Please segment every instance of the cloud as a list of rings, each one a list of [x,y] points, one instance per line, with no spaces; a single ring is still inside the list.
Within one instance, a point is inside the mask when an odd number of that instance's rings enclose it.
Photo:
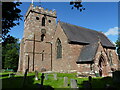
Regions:
[[[109,29],[107,30],[109,31],[105,32],[105,34],[106,36],[111,35],[118,35],[118,27],[114,27]]]

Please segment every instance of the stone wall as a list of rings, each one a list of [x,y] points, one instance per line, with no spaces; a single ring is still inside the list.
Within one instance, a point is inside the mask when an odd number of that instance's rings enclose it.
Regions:
[[[33,7],[33,5],[31,5],[27,12],[25,16],[24,27],[24,36],[23,34],[24,41],[23,39],[24,45],[21,41],[21,46],[19,62],[19,67],[18,71],[25,71],[25,69],[29,68],[30,73],[32,71],[38,70],[39,71],[44,68],[45,71],[45,69],[47,70],[51,70],[51,65],[50,67],[51,59],[51,45],[50,43],[52,39],[56,26],[56,11],[50,11],[52,10],[48,11],[47,8],[45,11],[43,8],[39,7]],[[43,41],[41,40],[42,36],[41,38],[42,33],[42,29],[46,30],[45,31],[45,33],[44,36],[45,34]],[[42,18],[45,17],[45,26],[42,26]],[[27,61],[26,55],[28,55],[28,59]]]

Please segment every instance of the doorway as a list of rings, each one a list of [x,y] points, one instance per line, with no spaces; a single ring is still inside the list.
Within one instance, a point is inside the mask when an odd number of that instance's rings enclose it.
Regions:
[[[107,75],[107,72],[106,69],[107,71],[106,66],[107,66],[106,61],[103,55],[101,55],[99,59],[98,68],[99,66],[99,73],[100,77]]]

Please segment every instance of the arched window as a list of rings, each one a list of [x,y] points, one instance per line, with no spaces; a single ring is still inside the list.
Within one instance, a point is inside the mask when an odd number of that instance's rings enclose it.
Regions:
[[[45,29],[41,29],[41,41],[44,41],[45,33],[46,35],[46,30]]]
[[[60,58],[62,58],[62,47],[60,39],[57,39],[57,51],[56,49],[57,55],[57,59]]]
[[[41,41],[44,41],[45,34],[42,34],[41,37]]]
[[[45,26],[45,17],[43,17],[42,20],[42,26]]]
[[[110,50],[109,55],[109,59],[110,65],[113,65],[112,58],[112,52]]]

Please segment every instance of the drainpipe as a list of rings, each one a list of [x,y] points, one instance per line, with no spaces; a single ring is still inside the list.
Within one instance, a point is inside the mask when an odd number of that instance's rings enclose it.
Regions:
[[[45,42],[48,43],[51,45],[51,72],[52,70],[52,42]]]

